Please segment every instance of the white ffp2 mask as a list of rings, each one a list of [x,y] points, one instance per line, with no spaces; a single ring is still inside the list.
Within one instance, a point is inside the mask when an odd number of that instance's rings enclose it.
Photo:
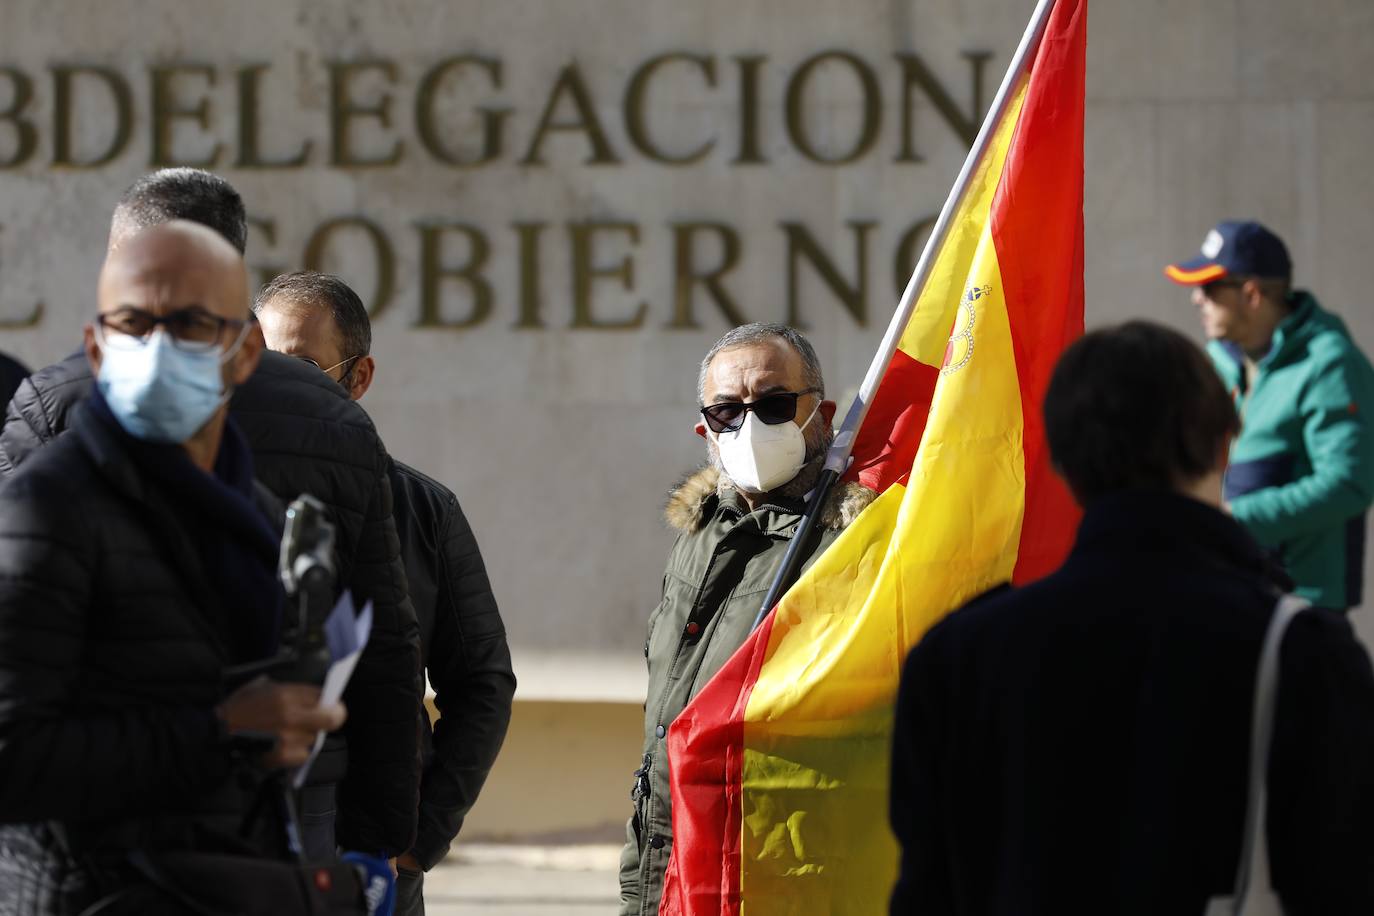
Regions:
[[[766,493],[790,481],[800,471],[806,460],[806,445],[803,430],[815,416],[820,406],[819,402],[801,426],[789,421],[773,425],[764,424],[753,411],[749,412],[738,431],[714,434],[718,452],[725,473],[738,488],[748,493]]]

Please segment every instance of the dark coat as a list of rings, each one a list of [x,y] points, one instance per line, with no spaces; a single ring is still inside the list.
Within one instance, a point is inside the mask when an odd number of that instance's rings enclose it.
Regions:
[[[232,395],[230,412],[249,440],[259,479],[285,502],[308,492],[325,502],[336,525],[339,578],[361,601],[374,601],[374,630],[344,697],[350,715],[343,731],[348,740],[347,773],[340,787],[337,837],[344,848],[395,855],[409,848],[414,838],[420,773],[419,738],[422,692],[417,624],[408,597],[392,514],[387,454],[367,414],[324,374],[291,357],[264,351],[258,370]],[[93,387],[86,358],[79,354],[39,371],[22,383],[13,400],[0,436],[0,474],[10,474],[40,445],[66,429],[67,412]],[[329,776],[332,760],[318,761],[312,776]]]
[[[0,487],[0,842],[0,912],[11,914],[77,913],[112,886],[129,882],[124,857],[128,850],[193,849],[274,854],[282,849],[280,825],[250,844],[236,836],[262,776],[234,760],[213,710],[227,692],[223,675],[249,611],[207,585],[213,578],[202,557],[234,537],[269,585],[273,582],[272,529],[264,521],[255,541],[187,506],[159,477],[131,459],[128,440],[111,417],[84,403],[71,416],[72,435],[63,437]],[[281,511],[276,499],[259,488],[256,501],[265,514]],[[269,608],[252,609],[277,616],[276,599]]]
[[[474,534],[454,494],[438,482],[399,462],[393,462],[390,474],[394,511],[411,599],[418,618],[425,665],[440,717],[431,735],[427,717],[422,721],[426,763],[421,786],[418,836],[412,850],[420,864],[427,870],[443,858],[473,805],[501,747],[509,724],[512,700],[516,684],[503,625]]]
[[[1234,520],[1201,503],[1175,494],[1135,492],[1108,496],[1087,510],[1072,554],[1062,568],[1037,584],[991,593],[947,617],[913,649],[903,673],[895,727],[890,811],[904,854],[891,912],[939,916],[950,914],[1201,914],[1208,899],[1233,889],[1243,830],[1253,694],[1260,647],[1279,592],[1267,578],[1265,554]],[[1311,610],[1295,619],[1283,644],[1276,725],[1269,771],[1269,840],[1275,884],[1292,913],[1374,913],[1374,678],[1367,655],[1343,617]]]
[[[16,360],[4,354],[0,354],[0,408],[8,404],[22,380],[30,374],[28,368]]]

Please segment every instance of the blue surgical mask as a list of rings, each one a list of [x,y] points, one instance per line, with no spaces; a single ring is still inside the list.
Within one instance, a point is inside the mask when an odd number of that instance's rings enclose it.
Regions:
[[[141,346],[126,348],[103,346],[97,387],[120,425],[133,437],[150,442],[181,443],[191,439],[231,394],[222,381],[221,368],[237,351],[246,335],[242,334],[226,352],[217,347],[203,352],[191,352],[178,348],[163,328],[157,328]]]

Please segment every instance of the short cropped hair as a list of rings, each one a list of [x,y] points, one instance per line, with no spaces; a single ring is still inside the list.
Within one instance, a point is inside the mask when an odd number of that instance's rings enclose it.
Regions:
[[[806,337],[794,328],[782,324],[757,322],[739,326],[729,331],[714,344],[701,362],[697,385],[697,396],[699,405],[704,406],[705,385],[711,362],[722,351],[774,338],[786,341],[802,359],[803,378],[807,387],[817,389],[819,398],[824,398],[824,383],[820,363],[813,347]]]
[[[204,225],[220,234],[242,254],[246,251],[247,227],[245,206],[239,193],[223,178],[199,169],[180,167],[163,169],[139,178],[122,195],[114,211],[113,230],[120,234],[135,232],[176,219],[184,219]]]
[[[257,314],[271,301],[279,299],[301,305],[327,308],[339,332],[344,358],[370,356],[371,336],[370,318],[362,301],[355,291],[337,276],[313,271],[297,271],[280,275],[264,286],[255,299],[253,310]]]
[[[1271,301],[1285,307],[1292,308],[1292,284],[1290,279],[1286,277],[1265,277],[1249,275],[1237,275],[1226,278],[1231,282],[1239,285],[1249,281],[1255,282],[1262,296]]]
[[[1203,477],[1216,467],[1218,457],[1241,428],[1237,412],[1210,360],[1195,344],[1176,331],[1153,323],[1136,320],[1117,327],[1093,331],[1070,346],[1062,355],[1052,375],[1044,403],[1045,425],[1052,461],[1084,507],[1108,493],[1130,489],[1174,490]]]

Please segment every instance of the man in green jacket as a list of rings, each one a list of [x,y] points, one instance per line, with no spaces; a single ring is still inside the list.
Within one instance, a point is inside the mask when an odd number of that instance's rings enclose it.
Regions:
[[[706,440],[707,464],[680,484],[670,497],[665,518],[679,532],[665,570],[661,602],[649,617],[645,653],[649,676],[642,756],[632,784],[633,810],[620,863],[621,916],[654,916],[658,913],[664,874],[672,848],[672,820],[666,734],[678,714],[744,642],[804,510],[806,496],[819,478],[830,441],[835,402],[826,400],[820,366],[811,344],[793,328],[772,324],[750,324],[732,330],[713,346],[701,364],[697,393],[702,412],[694,431]],[[828,499],[804,555],[809,564],[872,499],[873,492],[857,484],[840,484]]]
[[[1291,288],[1291,262],[1283,242],[1259,223],[1227,221],[1209,231],[1198,257],[1164,268],[1168,278],[1191,287],[1209,343],[1208,350],[1241,415],[1243,427],[1231,450],[1224,491],[1231,512],[1262,544],[1274,550],[1296,583],[1296,593],[1320,607],[1344,611],[1361,602],[1366,513],[1374,497],[1374,435],[1368,411],[1374,410],[1374,371],[1338,317],[1322,309],[1310,293]]]

